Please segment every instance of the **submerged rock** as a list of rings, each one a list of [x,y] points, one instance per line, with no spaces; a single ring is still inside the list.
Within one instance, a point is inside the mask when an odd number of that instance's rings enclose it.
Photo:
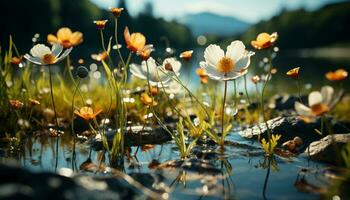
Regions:
[[[214,174],[218,174],[222,172],[221,170],[215,167],[212,163],[207,160],[202,159],[198,159],[192,158],[193,159],[175,160],[171,160],[163,163],[158,166],[158,168],[164,169],[165,168],[174,168],[178,169],[179,168],[185,170],[199,173]]]
[[[125,134],[125,145],[128,146],[141,146],[147,144],[161,144],[163,143],[171,140],[171,135],[162,128],[159,126],[152,128],[154,127],[140,126],[130,126],[132,127],[128,127],[127,131]],[[100,137],[96,137],[92,142],[92,147],[95,149],[102,149],[102,142]],[[112,145],[114,136],[116,134],[115,131],[106,131],[106,133],[107,139],[109,144]]]
[[[4,165],[0,165],[0,175],[1,179],[0,186],[0,199],[67,199],[71,200],[82,199],[137,199],[144,195],[133,186],[129,184],[121,178],[113,176],[108,177],[106,176],[100,177],[98,176],[80,175],[69,177],[66,175],[72,175],[71,169],[59,170],[59,173],[65,171],[62,175],[47,172],[35,173],[21,168]],[[153,177],[149,174],[137,173],[129,174],[135,180],[147,187],[151,187],[154,181]]]
[[[296,116],[292,116],[288,117],[277,117],[273,119],[267,121],[269,128],[273,134],[281,134],[282,136],[279,142],[281,144],[289,140],[293,140],[297,136],[301,138],[304,145],[302,149],[306,148],[305,144],[307,145],[314,141],[319,140],[325,136],[329,134],[327,129],[325,125],[323,136],[319,134],[314,130],[316,129],[320,130],[321,124],[321,119],[319,118],[314,122],[310,123],[306,123],[302,120]],[[267,138],[267,130],[265,124],[263,122],[258,125],[255,125],[244,130],[238,133],[245,138],[257,138],[261,131],[261,137]],[[330,123],[333,129],[334,133],[343,133],[348,131],[349,129],[346,124],[342,123],[343,122],[338,122],[328,117],[327,119]]]
[[[332,135],[329,135],[325,137],[318,141],[312,142],[305,151],[305,154],[309,155],[311,159],[312,159],[316,161],[328,163],[337,165],[341,165],[344,164],[341,159],[337,156],[341,151],[344,145],[345,145],[350,142],[350,134],[336,134]]]

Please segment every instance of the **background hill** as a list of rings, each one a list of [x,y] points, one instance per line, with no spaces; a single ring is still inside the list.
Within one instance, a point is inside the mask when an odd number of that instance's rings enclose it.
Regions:
[[[200,13],[192,14],[188,14],[178,19],[179,22],[188,26],[191,30],[193,34],[197,36],[199,35],[208,34],[220,36],[228,36],[241,33],[247,30],[251,25],[251,24],[237,18],[225,16],[223,16],[208,12],[202,12]]]

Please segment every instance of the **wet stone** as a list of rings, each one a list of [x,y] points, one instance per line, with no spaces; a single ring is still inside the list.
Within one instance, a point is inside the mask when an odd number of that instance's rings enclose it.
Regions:
[[[178,160],[173,160],[167,161],[159,165],[159,168],[179,168],[185,170],[199,173],[212,174],[217,174],[221,173],[221,170],[215,167],[212,163],[207,160],[202,159],[190,158],[192,159]]]
[[[128,127],[127,131],[125,134],[125,145],[128,146],[141,146],[147,144],[161,144],[163,143],[171,140],[171,136],[162,128],[160,126],[154,127],[134,126],[130,126],[132,127]],[[102,149],[102,143],[101,138],[95,138],[92,142],[92,147],[96,150]],[[115,131],[106,131],[106,133],[107,139],[109,144],[112,145],[114,136],[115,135]]]
[[[329,134],[327,128],[324,128],[324,134],[323,136],[317,133],[315,130],[316,129],[320,130],[321,124],[321,118],[319,118],[314,122],[310,123],[306,123],[302,120],[295,116],[289,117],[277,117],[267,121],[269,127],[273,135],[274,134],[281,134],[282,136],[279,142],[281,144],[289,140],[293,140],[297,136],[301,138],[304,144],[300,147],[303,151],[307,146],[307,145],[314,141],[321,140],[324,136]],[[238,133],[243,137],[250,139],[256,139],[261,131],[261,137],[267,138],[267,130],[264,122],[257,125],[252,126]],[[341,133],[348,132],[350,126],[346,123],[340,122],[328,117],[327,119],[330,123],[333,129],[333,133]]]
[[[316,161],[323,162],[336,165],[342,165],[345,163],[342,163],[341,159],[336,156],[337,155],[338,155],[337,151],[341,151],[344,146],[345,145],[350,142],[350,134],[336,134],[332,135],[329,135],[323,138],[322,139],[311,143],[305,151],[304,154],[309,155],[311,159]]]

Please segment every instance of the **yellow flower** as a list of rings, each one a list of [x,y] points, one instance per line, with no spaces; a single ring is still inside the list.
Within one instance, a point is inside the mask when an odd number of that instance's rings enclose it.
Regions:
[[[141,102],[147,106],[151,105],[152,103],[153,100],[153,102],[153,106],[156,106],[157,104],[157,102],[152,99],[147,93],[142,93],[140,99]]]
[[[116,16],[116,18],[120,16],[122,11],[125,9],[123,8],[118,8],[114,7],[116,8],[111,8],[110,10],[114,16],[115,18]]]
[[[108,58],[108,54],[107,51],[103,51],[102,53],[96,54],[91,54],[91,57],[92,59],[100,62],[100,61],[104,61]]]
[[[299,78],[299,75],[300,67],[296,67],[298,68],[294,68],[290,70],[286,73],[286,75],[292,77],[293,78],[297,78],[295,79]]]
[[[10,103],[11,107],[18,110],[22,108],[24,104],[20,101],[18,100],[10,100]]]
[[[333,71],[335,72],[331,71],[325,74],[325,77],[330,81],[338,81],[343,80],[348,76],[348,72],[346,70],[342,69],[337,69],[339,70]]]
[[[191,57],[192,59],[193,50],[187,50],[189,51],[185,51],[180,54],[180,58],[184,59],[186,61],[190,61]]]
[[[18,56],[20,57],[12,57],[11,62],[13,65],[18,65],[22,62],[23,56]]]
[[[271,35],[267,33],[261,33],[257,36],[256,40],[251,41],[251,44],[254,48],[259,49],[263,49],[271,47],[276,41],[278,37],[277,31],[271,34]]]
[[[196,70],[196,74],[200,77],[200,80],[202,84],[207,84],[208,82],[208,76],[205,70],[201,68],[197,68]]]
[[[98,20],[94,21],[95,24],[97,29],[102,30],[105,28],[106,24],[108,21],[109,20]]]
[[[74,113],[80,117],[86,120],[90,120],[95,118],[98,114],[102,112],[102,110],[98,110],[97,112],[94,112],[92,108],[90,107],[85,106],[85,107],[80,108],[79,112],[77,109]]]
[[[151,45],[145,45],[142,49],[137,51],[137,55],[141,57],[141,59],[145,61],[149,59],[150,57],[151,52],[154,50],[153,47],[153,45],[149,44]]]
[[[47,39],[48,43],[56,43],[61,44],[64,48],[68,48],[79,45],[79,44],[83,42],[83,34],[80,32],[79,31],[73,32],[69,28],[65,27],[58,29],[56,36],[52,34],[47,35]]]
[[[30,105],[35,106],[36,105],[40,105],[40,102],[38,100],[32,99],[30,97],[29,101]]]
[[[124,32],[124,38],[128,49],[131,51],[137,53],[135,52],[141,51],[143,50],[146,44],[146,40],[145,36],[141,33],[138,32],[130,34],[128,27],[125,27]]]

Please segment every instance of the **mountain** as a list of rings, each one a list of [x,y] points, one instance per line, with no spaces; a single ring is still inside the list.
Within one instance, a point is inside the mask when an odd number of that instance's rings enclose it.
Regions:
[[[250,24],[242,20],[233,17],[218,15],[213,13],[207,12],[200,12],[202,13],[190,14],[186,15],[178,19],[178,22],[187,25],[191,30],[194,35],[211,34],[221,36],[227,36],[241,33],[247,30],[250,26]]]
[[[350,29],[348,25],[350,18],[350,2],[346,2],[334,3],[326,5],[318,9],[319,10],[310,11],[302,9],[287,11],[289,10],[284,10],[279,14],[266,21],[262,21],[252,26],[239,36],[238,37],[247,44],[249,44],[251,40],[255,39],[257,34],[264,32],[272,33],[273,32],[278,32],[279,36],[277,45],[284,49],[289,49],[308,48],[321,47],[333,45],[350,45]],[[223,46],[229,44],[232,40],[237,38],[237,35],[233,35],[219,43],[223,45]]]

